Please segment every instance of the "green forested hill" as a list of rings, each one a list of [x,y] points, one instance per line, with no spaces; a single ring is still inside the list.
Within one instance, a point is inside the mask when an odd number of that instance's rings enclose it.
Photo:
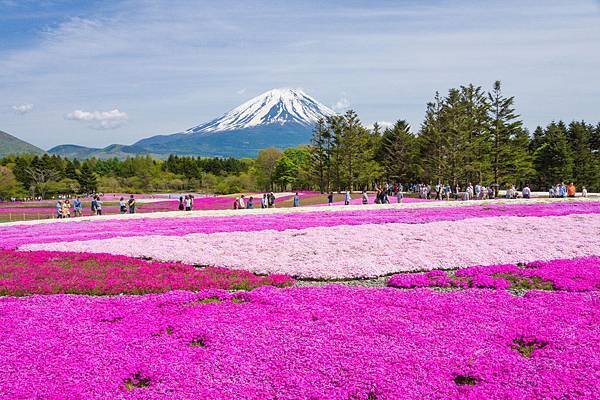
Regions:
[[[22,154],[26,153],[37,154],[42,154],[45,152],[43,150],[31,144],[21,140],[5,132],[0,131],[0,157],[2,157],[13,154]]]

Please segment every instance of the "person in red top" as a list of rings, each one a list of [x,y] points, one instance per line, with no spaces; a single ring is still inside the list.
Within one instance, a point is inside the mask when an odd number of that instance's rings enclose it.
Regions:
[[[576,187],[573,182],[572,183],[571,181],[567,187],[567,196],[570,197],[575,197],[576,191]]]

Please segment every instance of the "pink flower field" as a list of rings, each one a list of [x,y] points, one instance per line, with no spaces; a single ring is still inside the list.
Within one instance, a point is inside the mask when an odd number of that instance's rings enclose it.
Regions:
[[[370,400],[423,399],[600,399],[600,201],[534,201],[505,202],[418,202],[380,206],[343,206],[256,210],[217,210],[0,224],[0,399],[257,399]]]
[[[324,288],[260,289],[241,295],[218,291],[104,298],[60,295],[0,299],[0,353],[0,397],[15,399],[176,399],[425,399],[593,399],[600,392],[598,342],[600,313],[598,293],[557,293],[533,292],[521,298],[504,291],[476,290],[448,293],[419,290],[404,292],[393,289],[354,289],[332,286]]]
[[[285,276],[272,275],[265,277],[260,277],[245,271],[233,271],[223,268],[214,267],[198,269],[186,264],[150,262],[121,256],[101,254],[45,252],[20,253],[13,251],[0,251],[0,295],[21,296],[35,294],[73,293],[95,295],[111,295],[124,293],[137,294],[164,292],[177,289],[194,290],[213,288],[236,290],[250,290],[262,285],[289,286],[293,284],[293,280]]]
[[[576,292],[581,291],[600,291],[600,257],[588,257],[582,258],[546,261],[537,261],[526,264],[514,265],[496,265],[484,267],[478,266],[470,267],[459,270],[452,277],[448,272],[436,270],[425,273],[413,274],[400,274],[392,276],[387,284],[392,287],[403,288],[431,287],[452,288],[487,288],[504,289],[515,288],[557,290]]]

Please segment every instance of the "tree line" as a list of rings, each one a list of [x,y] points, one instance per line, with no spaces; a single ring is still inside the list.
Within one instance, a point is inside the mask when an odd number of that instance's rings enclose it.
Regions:
[[[341,116],[333,116],[319,122],[315,128],[310,148],[311,156],[310,167],[313,181],[321,191],[370,189],[378,182],[406,182],[435,184],[439,183],[464,186],[470,183],[497,184],[501,187],[530,185],[532,189],[547,190],[549,186],[564,181],[571,181],[592,191],[600,191],[600,124],[594,125],[581,121],[574,121],[567,125],[563,121],[552,122],[544,128],[538,126],[532,134],[525,128],[514,106],[514,98],[503,95],[500,81],[496,81],[490,91],[486,92],[482,87],[471,85],[450,89],[446,97],[436,93],[433,100],[427,104],[425,118],[417,132],[412,132],[406,120],[398,120],[393,126],[383,129],[376,124],[370,129],[364,128],[353,110]]]
[[[238,178],[247,171],[252,160],[240,160],[233,158],[203,158],[171,156],[166,160],[153,159],[149,156],[138,156],[120,160],[116,158],[102,159],[73,160],[55,155],[45,154],[41,156],[23,155],[6,157],[0,160],[0,198],[47,197],[66,194],[115,193],[121,192],[130,193],[157,192],[165,191],[170,192],[206,190],[225,193],[237,188],[226,186],[231,183],[224,178],[231,176]]]
[[[529,185],[533,190],[547,190],[549,186],[564,181],[571,181],[592,191],[600,191],[600,124],[594,125],[581,121],[549,123],[546,127],[537,127],[532,133],[527,130],[515,109],[514,97],[505,96],[498,80],[489,91],[472,84],[451,89],[444,97],[437,92],[431,102],[427,103],[425,118],[415,132],[404,119],[384,128],[377,124],[367,129],[361,122],[356,112],[351,110],[319,121],[315,126],[310,144],[284,150],[270,148],[261,150],[255,159],[209,158],[170,155],[166,160],[153,159],[149,155],[126,158],[73,160],[53,155],[34,156],[28,155],[10,156],[0,160],[0,198],[21,197],[47,197],[62,194],[134,192],[172,192],[199,191],[223,194],[247,191],[288,190],[299,189],[331,191],[371,189],[384,182],[445,184],[465,186],[469,183],[497,184],[501,187]]]

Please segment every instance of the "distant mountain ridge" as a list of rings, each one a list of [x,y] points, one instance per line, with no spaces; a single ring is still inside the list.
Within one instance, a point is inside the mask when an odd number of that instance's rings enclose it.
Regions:
[[[253,157],[263,148],[274,147],[283,149],[309,143],[315,123],[320,120],[336,113],[299,89],[285,89],[273,89],[253,98],[212,121],[192,127],[182,132],[166,135],[158,135],[143,139],[129,146],[123,145],[111,145],[102,149],[90,148],[74,145],[63,145],[52,148],[48,152],[72,158],[87,158],[91,157],[102,158],[117,157],[122,158],[139,154],[151,154],[158,157],[165,157],[171,154],[200,156],[237,157]]]
[[[0,157],[4,157],[9,155],[30,154],[36,154],[40,155],[45,153],[45,151],[33,145],[3,131],[0,131]]]

